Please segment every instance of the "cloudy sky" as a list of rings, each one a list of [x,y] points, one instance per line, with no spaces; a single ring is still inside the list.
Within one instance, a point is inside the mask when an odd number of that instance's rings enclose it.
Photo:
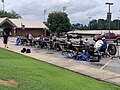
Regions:
[[[71,23],[75,23],[88,24],[88,23],[90,19],[89,17],[91,17],[91,20],[101,18],[106,19],[106,14],[108,11],[108,5],[105,5],[106,2],[110,2],[115,3],[111,6],[112,18],[113,19],[117,19],[115,18],[120,17],[120,11],[119,13],[120,7],[120,1],[118,0],[5,0],[5,10],[8,11],[14,10],[15,11],[21,15],[24,19],[38,19],[42,21],[44,21],[44,10],[47,10],[46,17],[47,18],[48,13],[55,11],[62,11],[64,6],[65,8],[66,6],[66,10],[65,11],[69,16]],[[0,2],[0,9],[2,9],[2,2]]]

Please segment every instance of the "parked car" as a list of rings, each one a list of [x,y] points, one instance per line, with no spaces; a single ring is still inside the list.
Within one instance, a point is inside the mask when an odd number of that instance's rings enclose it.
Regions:
[[[77,38],[78,39],[82,37],[80,34],[73,33],[69,33],[68,35],[67,33],[67,37],[76,39]]]
[[[103,34],[94,36],[94,39],[97,39],[105,37],[107,39],[109,39],[109,33],[107,33]],[[115,33],[110,33],[110,40],[115,40],[120,39],[120,35],[116,35]]]

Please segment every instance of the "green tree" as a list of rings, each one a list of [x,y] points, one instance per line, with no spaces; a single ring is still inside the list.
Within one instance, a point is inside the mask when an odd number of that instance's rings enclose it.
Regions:
[[[74,29],[83,30],[87,28],[83,26],[85,25],[78,23],[74,24],[71,25],[72,29]]]
[[[96,19],[94,19],[91,21],[90,22],[89,26],[91,30],[97,30],[98,28],[98,24]]]
[[[98,30],[105,30],[106,28],[106,21],[103,19],[98,19]]]
[[[49,29],[50,29],[52,33],[58,33],[58,34],[62,32],[68,32],[69,31],[71,26],[70,21],[67,14],[63,12],[51,12],[53,13],[49,13],[47,21]]]
[[[118,28],[118,20],[113,20],[111,23],[111,29],[113,30],[117,30]]]
[[[83,30],[88,30],[88,26],[86,25],[85,24]]]
[[[8,17],[9,18],[23,18],[13,10],[10,12],[5,11],[1,10],[0,13],[0,18]]]

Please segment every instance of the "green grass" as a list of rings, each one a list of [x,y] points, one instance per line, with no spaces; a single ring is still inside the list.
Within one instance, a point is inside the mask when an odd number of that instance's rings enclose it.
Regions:
[[[39,61],[33,59],[25,56],[8,51],[0,48],[0,79],[5,80],[10,80],[8,79],[16,80],[18,84],[18,85],[14,87],[10,86],[0,85],[0,90],[120,90],[120,87],[104,82],[96,80],[92,78],[91,78],[81,75],[75,73],[49,64]]]

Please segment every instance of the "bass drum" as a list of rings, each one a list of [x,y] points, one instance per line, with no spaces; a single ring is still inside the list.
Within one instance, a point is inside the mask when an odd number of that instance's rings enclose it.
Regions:
[[[115,55],[117,52],[116,46],[113,44],[109,44],[108,49],[108,53],[111,55]]]

